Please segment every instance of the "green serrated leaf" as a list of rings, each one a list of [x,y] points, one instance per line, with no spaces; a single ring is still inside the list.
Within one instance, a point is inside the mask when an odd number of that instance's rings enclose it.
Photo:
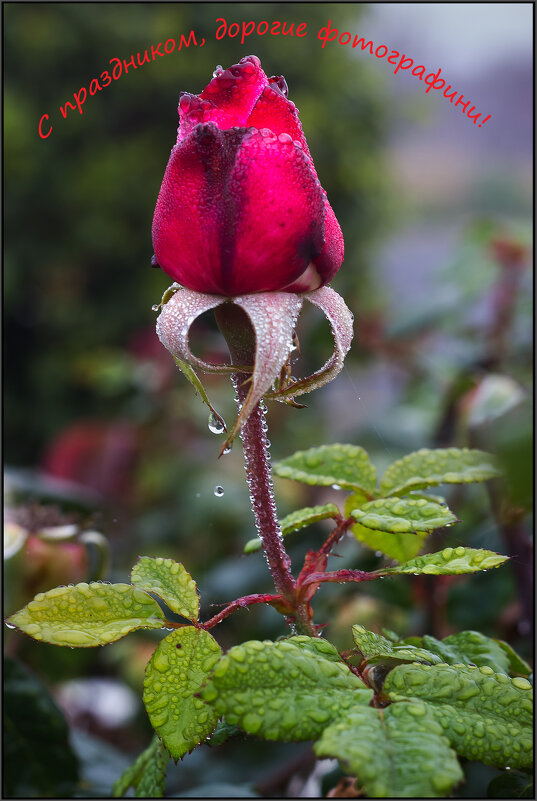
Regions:
[[[335,646],[326,640],[321,638],[314,638],[304,635],[296,635],[291,638],[287,638],[282,641],[291,641],[293,645],[304,651],[308,651],[312,653],[317,657],[341,664],[342,660]]]
[[[223,744],[233,737],[239,734],[243,737],[243,733],[237,726],[229,724],[226,720],[219,720],[216,725],[215,729],[207,740],[206,744],[212,747],[217,747]]]
[[[225,714],[227,722],[235,724],[248,733],[257,735],[269,740],[305,740],[318,738],[324,728],[355,704],[369,704],[372,694],[339,657],[335,656],[333,647],[325,641],[300,636],[280,641],[249,641],[233,648],[219,661],[208,684],[202,692],[202,697],[213,705],[218,715]]]
[[[502,640],[496,639],[495,642],[500,646],[507,656],[509,661],[509,672],[516,674],[520,674],[524,676],[530,676],[532,673],[532,668],[523,658],[519,656],[509,644]]]
[[[418,698],[426,702],[431,712],[458,753],[471,760],[481,760],[486,764],[526,768],[530,767],[533,757],[532,717],[533,707],[533,693],[530,682],[520,676],[510,680],[504,673],[495,673],[490,666],[476,667],[457,665],[424,665],[413,664],[398,666],[389,673],[385,681],[383,691],[393,702]]]
[[[196,695],[210,674],[221,654],[220,646],[208,632],[192,627],[184,627],[173,632],[162,640],[147,666],[144,683],[144,701],[151,723],[173,758],[177,760],[190,751],[212,732],[218,720],[218,715]]]
[[[440,505],[447,506],[446,499],[442,496],[425,492],[414,491],[410,491],[407,497],[414,499],[423,499],[429,502],[437,503]]]
[[[371,549],[382,553],[390,558],[400,562],[408,560],[417,554],[421,549],[428,535],[424,533],[415,534],[411,533],[397,534],[373,530],[357,524],[350,529],[356,539]]]
[[[400,534],[376,531],[365,527],[357,523],[350,529],[357,540],[373,550],[380,551],[390,558],[400,562],[408,560],[415,556],[421,549],[428,535],[424,533],[404,533]],[[346,498],[344,510],[346,517],[351,516],[352,510],[359,508],[369,501],[365,493],[354,493]]]
[[[369,797],[384,798],[420,798],[445,796],[463,777],[463,772],[444,732],[425,704],[417,702],[393,704],[384,710],[370,707],[356,707],[349,714],[326,729],[314,748],[318,757],[337,757],[347,771],[357,777],[357,783]]]
[[[439,552],[420,556],[396,567],[384,569],[378,572],[384,575],[415,574],[447,575],[468,573],[491,569],[499,566],[507,561],[508,557],[486,550],[466,548],[462,546],[453,548],[448,547]]]
[[[163,614],[157,602],[142,590],[126,584],[109,584],[93,582],[55,588],[45,593],[40,593],[24,608],[10,617],[7,621],[35,639],[56,645],[76,647],[91,647],[115,641],[134,630],[142,628],[162,628],[165,621]]]
[[[366,629],[360,625],[355,625],[352,629],[353,639],[357,648],[370,665],[383,660],[388,657],[390,661],[409,662],[417,661],[432,664],[441,662],[441,658],[427,649],[401,644],[395,644],[387,638]]]
[[[336,485],[340,488],[362,490],[371,496],[374,492],[376,487],[376,469],[370,462],[367,452],[360,446],[335,444],[312,448],[305,451],[299,451],[289,457],[274,464],[274,472],[281,477],[287,478],[311,485],[324,486],[331,486]]]
[[[450,510],[436,503],[420,499],[416,500],[403,498],[384,498],[369,502],[357,509],[353,509],[351,513],[358,523],[367,528],[384,532],[401,533],[428,533],[437,528],[455,523],[457,519]]]
[[[164,796],[166,769],[171,755],[155,735],[148,747],[140,754],[136,760],[113,785],[113,797],[122,797],[130,787],[134,788],[136,797],[160,798]]]
[[[307,526],[311,525],[324,519],[338,517],[340,513],[339,509],[334,503],[326,503],[328,504],[311,507],[306,507],[291,513],[285,517],[280,522],[281,531],[284,537]],[[244,553],[251,553],[260,550],[262,546],[260,538],[256,537],[245,544]]]
[[[433,450],[423,449],[410,454],[395,462],[388,467],[381,480],[380,488],[382,496],[406,494],[410,491],[436,485],[480,482],[497,477],[501,474],[491,455],[479,450],[450,448]]]
[[[468,664],[473,663],[479,667],[486,665],[492,667],[495,672],[501,672],[507,675],[509,671],[509,658],[496,641],[476,631],[463,631],[447,637],[440,641],[433,637],[425,635],[423,639],[423,646],[439,656],[442,662],[449,664]]]
[[[381,630],[382,635],[389,640],[394,643],[399,643],[400,639],[399,635],[392,630],[383,627]]]
[[[171,559],[144,557],[139,558],[131,573],[131,583],[141,589],[153,593],[163,600],[172,611],[190,620],[197,620],[199,613],[199,600],[196,583],[185,569],[183,565]]]
[[[148,798],[159,798],[164,797],[165,789],[166,770],[170,759],[170,755],[164,744],[157,739],[157,744],[154,751],[153,758],[149,760],[135,787],[135,797]]]

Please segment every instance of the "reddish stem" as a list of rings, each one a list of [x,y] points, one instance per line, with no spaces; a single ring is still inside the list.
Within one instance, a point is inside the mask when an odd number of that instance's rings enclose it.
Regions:
[[[346,532],[355,522],[353,516],[346,519],[339,519],[336,528],[331,533],[319,551],[318,550],[319,555],[329,555],[335,545],[339,542]]]
[[[277,592],[289,598],[294,596],[295,582],[290,569],[291,563],[285,548],[277,515],[266,435],[264,429],[264,413],[259,403],[241,429],[248,483],[256,527],[262,543]],[[249,389],[239,383],[238,388],[239,404],[243,404]]]
[[[207,630],[219,623],[239,608],[245,608],[251,605],[261,603],[266,603],[275,607],[278,611],[282,611],[286,614],[290,614],[292,610],[282,597],[277,595],[263,594],[253,594],[251,595],[242,597],[232,602],[214,616],[204,623],[198,624],[197,628]]]
[[[336,582],[340,583],[353,582],[360,582],[374,580],[380,578],[379,572],[373,573],[357,570],[344,569],[332,572],[312,573],[302,582],[302,586],[316,583],[325,582]]]

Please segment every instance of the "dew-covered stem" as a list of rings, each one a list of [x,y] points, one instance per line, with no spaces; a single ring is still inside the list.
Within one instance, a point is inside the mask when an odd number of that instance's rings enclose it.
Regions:
[[[241,428],[241,437],[243,444],[247,479],[256,527],[277,592],[291,602],[294,612],[288,619],[297,631],[315,636],[316,631],[307,608],[296,603],[296,583],[291,572],[291,562],[284,545],[274,497],[264,404],[260,402],[255,408]],[[225,303],[216,310],[216,319],[229,347],[232,363],[241,364],[253,364],[255,357],[255,335],[246,314],[237,306]],[[249,390],[249,374],[238,373],[232,376],[239,408],[244,404]]]

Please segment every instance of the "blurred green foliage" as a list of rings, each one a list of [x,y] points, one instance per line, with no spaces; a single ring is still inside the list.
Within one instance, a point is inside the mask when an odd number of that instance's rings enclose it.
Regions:
[[[152,324],[151,304],[159,299],[169,279],[161,272],[150,270],[152,213],[178,123],[177,106],[179,91],[201,92],[217,63],[228,65],[255,51],[268,74],[284,74],[298,108],[319,174],[346,234],[348,268],[338,284],[339,289],[358,288],[367,258],[367,245],[382,225],[382,171],[379,148],[385,126],[386,111],[377,78],[367,64],[355,65],[344,48],[325,59],[315,34],[331,14],[353,21],[364,13],[358,7],[279,4],[157,4],[31,4],[6,6],[5,184],[7,193],[6,250],[7,352],[13,381],[6,408],[10,423],[5,453],[11,463],[24,464],[34,460],[49,437],[67,422],[88,414],[108,418],[118,410],[117,399],[87,390],[75,366],[79,358],[113,346],[124,350],[133,332]],[[216,19],[225,13],[227,21],[275,19],[309,23],[307,37],[271,36],[215,40]],[[111,58],[128,59],[149,49],[150,62],[130,71],[84,103],[82,115],[70,110],[64,120],[58,108],[110,66]],[[207,43],[151,60],[151,46],[191,31]],[[54,130],[46,140],[39,139],[37,127],[43,113],[48,113]],[[39,404],[40,415],[29,415],[23,397]]]
[[[427,295],[401,300],[398,287],[411,281],[413,265],[402,262],[403,279],[387,281],[377,254],[400,218],[394,213],[394,193],[386,155],[393,110],[386,101],[386,72],[365,55],[339,46],[322,50],[315,34],[330,19],[341,30],[366,32],[369,9],[365,4],[29,3],[4,6],[5,242],[5,458],[18,472],[9,473],[8,510],[34,502],[74,504],[83,527],[99,529],[109,538],[113,556],[111,580],[124,581],[138,554],[182,560],[201,586],[202,620],[239,595],[271,589],[263,555],[241,556],[244,545],[254,534],[239,444],[218,462],[221,440],[208,432],[206,410],[156,339],[152,308],[170,282],[164,272],[150,269],[152,214],[177,125],[178,91],[201,92],[217,63],[227,66],[254,52],[268,74],[284,74],[298,109],[316,168],[345,234],[346,261],[333,283],[357,316],[356,339],[339,380],[305,399],[309,408],[299,411],[277,403],[269,407],[271,449],[277,459],[303,448],[338,441],[366,446],[379,471],[406,452],[424,447],[473,445],[499,454],[508,475],[502,497],[520,511],[518,522],[528,531],[531,505],[531,292],[527,267],[528,215],[522,209],[515,220],[498,193],[486,218],[467,217]],[[316,623],[331,623],[326,633],[340,649],[350,647],[352,624],[441,637],[456,630],[473,628],[507,640],[528,657],[527,629],[521,628],[524,578],[514,567],[520,555],[506,568],[467,578],[404,578],[368,583],[367,588],[325,586],[316,599]],[[53,686],[75,676],[114,674],[140,694],[144,667],[160,635],[140,632],[113,646],[81,652],[41,645],[8,631],[6,646]],[[262,786],[267,794],[279,790],[267,780],[276,765],[304,755],[300,748],[233,739],[220,750],[198,749],[169,774],[168,792],[181,793],[206,781]],[[442,492],[462,523],[431,537],[430,551],[459,544],[508,552],[508,544],[483,486]],[[172,53],[125,74],[64,119],[58,108],[110,66],[110,58],[125,59],[193,29],[207,44]],[[213,632],[224,649],[249,638],[278,637],[284,630],[275,610],[258,606],[228,618]],[[509,376],[521,390],[505,413],[470,427],[467,416],[476,390],[488,375]],[[265,20],[307,21],[309,34],[302,39],[270,36],[215,40],[218,16],[228,21]],[[331,353],[327,327],[314,310],[300,318],[301,372],[318,367]],[[280,516],[302,507],[339,500],[330,488],[305,487],[277,478],[276,495]],[[102,740],[136,754],[149,742],[150,728],[142,706],[129,724],[111,732],[92,724]],[[341,544],[337,568],[376,569],[380,558],[351,539]],[[204,384],[217,409],[231,422],[234,412],[231,387],[224,378],[208,376]],[[326,520],[294,537],[289,549],[295,566],[329,530]],[[221,354],[223,345],[212,321],[203,319],[192,338],[196,353]],[[514,293],[502,331],[498,323],[498,297],[514,275]],[[74,740],[84,766],[100,751],[88,735]],[[47,140],[38,138],[38,119],[47,112],[54,127]],[[50,485],[36,472],[43,469],[75,486]],[[428,214],[425,204],[397,212],[415,219]],[[18,596],[34,594],[14,568]],[[492,244],[501,237],[516,249],[508,257]],[[216,484],[225,487],[222,498],[213,495]]]

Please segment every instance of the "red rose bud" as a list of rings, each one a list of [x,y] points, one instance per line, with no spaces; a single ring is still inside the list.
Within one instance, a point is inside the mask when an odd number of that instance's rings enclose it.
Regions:
[[[179,105],[180,123],[177,142],[171,153],[157,202],[152,231],[156,260],[163,270],[182,286],[200,292],[229,296],[269,291],[309,292],[329,282],[341,266],[344,248],[341,230],[318,179],[294,104],[287,99],[287,86],[282,76],[267,78],[256,56],[248,56],[228,69],[217,68],[212,80],[199,96],[182,92]]]

